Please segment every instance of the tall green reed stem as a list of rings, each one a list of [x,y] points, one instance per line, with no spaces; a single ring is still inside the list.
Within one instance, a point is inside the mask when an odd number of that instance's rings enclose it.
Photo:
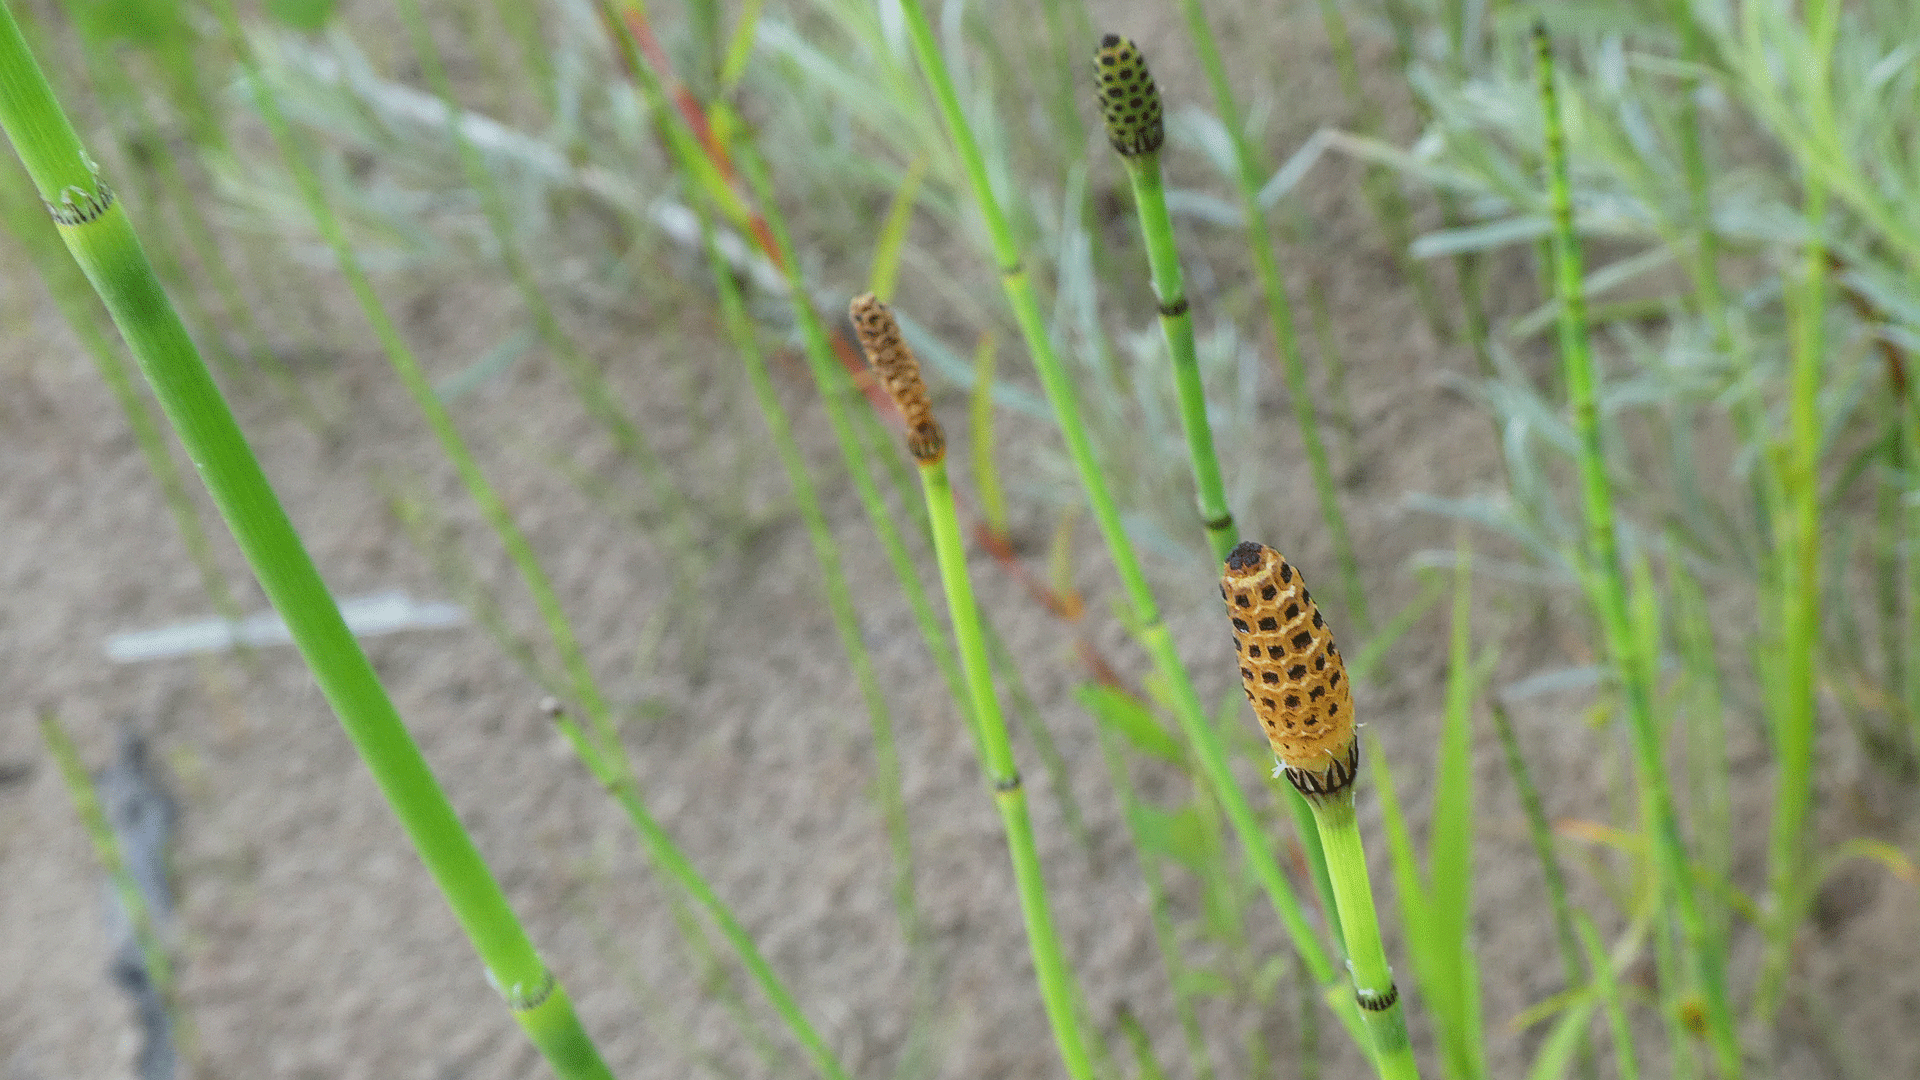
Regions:
[[[1268,844],[1264,830],[1234,777],[1219,735],[1213,728],[1161,615],[1110,491],[1082,417],[1075,387],[1053,346],[1017,242],[988,179],[987,165],[962,108],[927,17],[918,1],[902,3],[910,43],[963,166],[974,201],[985,222],[1004,291],[1057,420],[1064,441],[1124,589],[1141,640],[1171,696],[1183,730],[1208,781],[1228,813],[1254,873],[1312,977],[1324,987],[1336,980],[1333,966]],[[1366,1045],[1357,1008],[1342,994],[1334,1009],[1356,1041]]]
[[[160,284],[124,211],[102,181],[29,52],[8,7],[0,1],[0,125],[21,157],[73,255],[105,302],[237,541],[329,701],[522,1028],[562,1078],[611,1078],[558,981],[537,954],[344,621]]]
[[[1554,225],[1551,268],[1555,295],[1560,304],[1559,341],[1573,426],[1579,441],[1578,463],[1587,532],[1580,561],[1583,584],[1601,631],[1625,706],[1634,753],[1644,827],[1651,833],[1658,893],[1670,901],[1684,945],[1687,982],[1704,992],[1710,1037],[1725,1078],[1741,1075],[1741,1060],[1723,970],[1708,941],[1693,888],[1688,857],[1665,768],[1660,725],[1654,709],[1655,657],[1635,628],[1616,533],[1611,486],[1601,428],[1598,377],[1587,336],[1581,250],[1574,224],[1565,142],[1554,84],[1553,54],[1544,23],[1533,28],[1537,80],[1545,132],[1545,160]]]
[[[976,746],[1002,820],[1043,1004],[1068,1074],[1077,1080],[1093,1080],[1096,1071],[1080,1025],[1073,975],[1054,926],[1022,780],[992,678],[986,645],[966,563],[965,547],[946,466],[943,434],[931,411],[916,360],[906,346],[892,313],[870,293],[853,300],[852,315],[864,352],[906,419],[908,448],[917,463],[932,532],[933,544],[972,708]]]
[[[1824,371],[1827,253],[1825,241],[1826,185],[1817,172],[1806,171],[1805,220],[1808,233],[1799,288],[1787,289],[1791,363],[1786,442],[1776,448],[1787,514],[1777,534],[1775,579],[1779,588],[1779,666],[1767,696],[1771,706],[1775,768],[1774,816],[1769,841],[1770,949],[1757,994],[1757,1008],[1769,1018],[1779,1000],[1800,920],[1808,851],[1806,835],[1814,791],[1817,707],[1816,658],[1821,645],[1821,498],[1819,468],[1823,437],[1820,403]]]

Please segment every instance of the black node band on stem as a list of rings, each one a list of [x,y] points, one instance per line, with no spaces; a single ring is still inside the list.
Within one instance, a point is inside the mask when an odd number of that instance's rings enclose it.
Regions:
[[[1226,514],[1219,517],[1203,520],[1203,527],[1209,530],[1216,531],[1231,528],[1234,522],[1232,514]]]
[[[522,991],[518,987],[502,992],[509,1010],[517,1012],[524,1012],[538,1007],[550,997],[557,985],[557,981],[551,970],[543,970],[540,982],[530,991]]]
[[[1184,296],[1169,304],[1163,303],[1159,305],[1158,311],[1162,318],[1176,318],[1186,314],[1189,309],[1188,301]]]
[[[1005,777],[995,779],[993,786],[996,793],[1001,794],[1013,793],[1020,790],[1022,786],[1022,776],[1016,771]]]
[[[1390,984],[1384,994],[1361,990],[1356,992],[1356,1001],[1361,1009],[1370,1012],[1384,1012],[1392,1008],[1398,1001],[1398,993],[1397,984]]]
[[[111,188],[101,182],[96,192],[88,192],[71,187],[61,192],[61,202],[43,201],[52,219],[58,224],[64,226],[75,226],[87,224],[102,217],[114,204],[115,196]]]

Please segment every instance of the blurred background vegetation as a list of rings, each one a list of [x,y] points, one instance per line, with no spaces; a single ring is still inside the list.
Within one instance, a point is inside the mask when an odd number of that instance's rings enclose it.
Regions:
[[[1088,58],[1108,29],[1139,42],[1168,101],[1168,182],[1214,429],[1239,525],[1309,569],[1353,666],[1386,805],[1369,817],[1422,1061],[1435,1075],[1871,1076],[1920,1069],[1911,849],[1920,753],[1920,418],[1909,367],[1920,340],[1920,10],[1910,3],[1322,1],[1318,4],[979,2],[927,6],[1127,525],[1250,791],[1266,755],[1239,704],[1129,190],[1095,118]],[[849,719],[820,738],[858,750],[828,805],[877,824],[886,841],[843,851],[765,839],[818,912],[839,872],[882,883],[894,910],[855,932],[897,942],[895,1018],[851,1016],[875,1001],[802,974],[800,1001],[862,1075],[1051,1075],[1044,1032],[1002,1057],[986,1022],[965,1051],[943,1015],[968,993],[951,962],[977,932],[921,894],[967,878],[939,854],[924,738],[894,729],[959,720],[936,681],[955,677],[922,605],[933,571],[893,418],[840,328],[847,297],[872,287],[896,305],[943,413],[1030,786],[1064,872],[1055,884],[1104,1073],[1116,1076],[1358,1075],[1365,1066],[1297,970],[1137,643],[1006,304],[982,220],[894,3],[859,0],[365,4],[14,0],[12,5],[230,397],[346,468],[512,666],[503,700],[608,698],[601,750],[651,761],[714,710],[823,685]],[[255,605],[98,307],[11,157],[0,168],[2,327],[34,317],[34,275],[106,380],[171,509],[204,606],[231,617]],[[624,1075],[802,1075],[809,1067],[696,906],[663,888],[682,998],[614,1063]],[[1585,322],[1574,329],[1600,371],[1594,440],[1573,408],[1532,26],[1552,40]],[[505,493],[494,518],[446,442],[381,440],[420,414],[365,404],[383,352],[464,435]],[[756,598],[770,588],[808,612],[804,678],[755,669],[748,641],[781,631]],[[500,521],[516,519],[558,571],[558,623]],[[1590,549],[1592,475],[1603,475],[1620,558],[1609,566]],[[1527,863],[1519,884],[1471,899],[1490,846]],[[1101,940],[1115,887],[1146,922],[1129,951]],[[641,603],[594,593],[599,558],[648,583]],[[192,1066],[212,1077],[255,1060],[211,1037]],[[707,234],[750,320],[741,336],[710,270]],[[1675,808],[1682,872],[1659,868],[1662,801]],[[1016,949],[999,991],[1037,1007]],[[1284,304],[1257,277],[1261,249],[1284,268]],[[1853,938],[1836,929],[1876,903],[1895,912]],[[1292,823],[1258,790],[1291,871]],[[984,813],[973,773],[950,805]],[[622,1008],[584,1008],[596,1032]],[[242,660],[200,677],[246,679]],[[716,1027],[674,1032],[694,1010]]]

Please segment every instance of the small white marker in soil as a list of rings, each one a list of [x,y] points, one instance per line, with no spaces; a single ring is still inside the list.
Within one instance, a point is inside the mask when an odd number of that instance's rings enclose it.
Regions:
[[[116,635],[105,642],[105,654],[114,661],[126,663],[229,650],[291,643],[290,636],[278,613],[268,610],[237,621],[217,618]],[[400,590],[344,599],[338,605],[350,631],[361,638],[417,629],[435,629],[465,624],[467,616],[463,608],[448,602],[417,602]]]

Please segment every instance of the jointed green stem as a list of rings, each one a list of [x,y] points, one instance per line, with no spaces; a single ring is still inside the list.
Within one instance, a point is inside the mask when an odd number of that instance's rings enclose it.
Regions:
[[[967,122],[924,11],[916,0],[902,4],[911,44],[964,167],[974,199],[985,220],[1008,301],[1059,424],[1063,438],[1140,629],[1138,635],[1170,693],[1183,730],[1208,781],[1228,813],[1251,866],[1312,977],[1323,986],[1333,983],[1336,973],[1324,947],[1311,928],[1269,845],[1263,828],[1231,771],[1225,750],[1175,649],[1109,490],[1082,418],[1075,389],[1053,348],[1030,280],[1022,265],[1019,250],[989,181],[983,156]],[[1365,1043],[1356,1006],[1343,998],[1336,1011],[1356,1040]]]
[[[611,1077],[554,977],[539,958],[344,621],[159,283],[124,212],[99,178],[29,53],[8,8],[0,2],[0,122],[60,225],[63,238],[112,314],[245,555],[346,730],[520,1024],[561,1077]]]
[[[1158,152],[1154,152],[1126,160],[1159,305],[1159,319],[1171,360],[1179,401],[1181,418],[1195,480],[1198,507],[1214,560],[1220,562],[1238,541],[1237,529],[1228,503],[1206,407],[1205,393],[1197,360],[1192,321],[1166,203]]]
[[[943,458],[919,466],[932,529],[934,547],[972,707],[978,751],[1004,825],[1031,952],[1044,1005],[1068,1074],[1076,1080],[1092,1080],[1096,1073],[1079,1022],[1071,968],[1062,951],[1047,902],[1043,876],[1021,779],[993,684],[986,647],[965,562],[965,549]]]
[[[1651,834],[1659,891],[1671,900],[1685,943],[1688,977],[1704,990],[1710,1032],[1723,1075],[1732,1078],[1742,1071],[1723,974],[1718,964],[1708,962],[1707,940],[1688,870],[1689,863],[1665,769],[1660,728],[1653,706],[1654,659],[1641,641],[1632,621],[1624,573],[1617,546],[1611,490],[1601,432],[1597,377],[1587,338],[1580,246],[1574,227],[1564,136],[1555,95],[1551,46],[1543,25],[1534,29],[1537,76],[1545,126],[1547,171],[1555,227],[1552,242],[1554,291],[1561,305],[1559,337],[1573,426],[1580,443],[1579,466],[1586,520],[1583,578],[1612,662],[1619,677],[1636,759],[1643,821]]]
[[[1382,942],[1355,811],[1353,787],[1350,783],[1333,796],[1309,798],[1327,859],[1333,890],[1340,908],[1349,966],[1375,1053],[1376,1066],[1383,1080],[1410,1080],[1418,1075],[1405,1023],[1405,1012],[1387,960]]]
[[[1196,481],[1198,503],[1215,561],[1223,560],[1239,538],[1229,506],[1212,435],[1193,335],[1192,321],[1164,196],[1163,181],[1157,153],[1127,162],[1159,303],[1159,317],[1173,364],[1182,417]]]

